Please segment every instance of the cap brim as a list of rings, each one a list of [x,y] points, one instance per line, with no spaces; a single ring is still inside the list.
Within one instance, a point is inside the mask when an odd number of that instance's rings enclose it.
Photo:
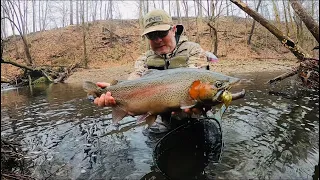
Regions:
[[[165,31],[169,30],[171,26],[167,24],[161,24],[163,25],[158,25],[150,27],[145,29],[141,36],[142,36],[148,33],[155,31]]]

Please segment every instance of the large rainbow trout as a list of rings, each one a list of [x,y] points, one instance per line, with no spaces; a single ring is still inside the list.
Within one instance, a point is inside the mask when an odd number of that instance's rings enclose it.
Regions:
[[[115,100],[117,105],[112,107],[112,115],[113,123],[117,123],[128,115],[135,116],[140,114],[139,120],[146,120],[148,125],[151,125],[155,120],[157,115],[162,113],[179,109],[184,109],[189,108],[203,104],[215,105],[223,103],[228,105],[232,99],[242,98],[244,96],[244,92],[236,94],[232,94],[228,91],[232,85],[239,81],[239,79],[207,70],[187,68],[177,68],[162,71],[156,70],[150,70],[140,78],[135,80],[127,80],[113,83],[112,85],[103,89],[99,87],[94,83],[86,81],[83,85],[84,90],[88,93],[88,96],[98,97],[103,93],[110,91]]]

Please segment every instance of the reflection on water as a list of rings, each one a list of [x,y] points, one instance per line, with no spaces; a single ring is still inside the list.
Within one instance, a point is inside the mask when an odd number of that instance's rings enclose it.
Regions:
[[[114,128],[111,124],[110,108],[99,108],[92,104],[85,98],[85,94],[80,86],[73,86],[66,84],[52,84],[54,85],[14,89],[1,92],[1,136],[21,142],[29,157],[35,160],[29,165],[34,171],[33,176],[42,179],[48,178],[57,179],[64,177],[75,179],[139,179],[153,170],[154,166],[152,155],[153,148],[160,137],[147,136],[142,133],[144,126],[137,126],[121,133],[111,134]],[[245,88],[247,93],[245,98],[232,103],[225,115],[222,125],[225,146],[219,164],[211,163],[205,168],[205,173],[208,179],[310,179],[319,160],[319,113],[319,97],[317,93],[304,90],[297,90],[295,85],[289,79],[272,87],[263,83],[276,75],[275,74],[242,74],[236,76],[245,78],[240,88]],[[131,127],[135,122],[133,117],[126,117],[122,122],[122,128]],[[284,97],[269,91],[285,93]]]

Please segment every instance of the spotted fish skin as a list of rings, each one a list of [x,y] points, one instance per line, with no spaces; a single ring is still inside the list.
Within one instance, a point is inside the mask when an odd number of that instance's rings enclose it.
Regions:
[[[155,116],[164,112],[179,108],[183,109],[193,107],[200,101],[214,101],[218,92],[229,89],[231,85],[239,81],[239,79],[211,71],[202,69],[182,68],[178,68],[161,71],[157,70],[151,70],[139,79],[122,81],[103,89],[96,86],[95,83],[85,82],[83,86],[88,95],[93,95],[94,97],[98,97],[109,90],[116,101],[116,106],[112,107],[113,122],[116,123],[128,115],[143,115],[143,120],[147,120],[148,124],[153,122],[155,120]]]

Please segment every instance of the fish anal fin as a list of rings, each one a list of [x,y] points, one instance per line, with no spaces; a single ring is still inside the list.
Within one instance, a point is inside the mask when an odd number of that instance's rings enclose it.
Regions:
[[[124,118],[128,114],[127,111],[126,111],[119,106],[114,106],[112,109],[112,120],[114,124],[116,124]]]
[[[194,81],[190,87],[189,92],[190,97],[193,99],[197,99],[199,95],[199,86],[201,83],[201,81],[199,80],[195,80],[197,81]]]
[[[145,118],[146,122],[148,126],[148,129],[156,120],[156,115],[149,115],[149,116]]]
[[[148,117],[149,115],[150,117],[151,113],[146,113],[148,114],[144,114],[139,116],[138,115],[137,122],[140,122],[146,120]]]

